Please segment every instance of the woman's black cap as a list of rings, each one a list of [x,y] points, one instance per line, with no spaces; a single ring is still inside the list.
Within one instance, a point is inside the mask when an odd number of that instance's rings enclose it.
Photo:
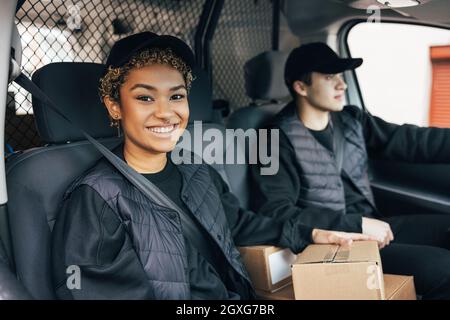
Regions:
[[[351,70],[357,68],[363,63],[363,59],[359,58],[354,59],[350,58],[344,59],[339,57],[329,46],[324,43],[318,42],[312,42],[295,48],[289,55],[285,65],[285,71],[284,75],[286,84],[289,86],[303,75],[312,72],[317,72],[325,74],[337,74],[347,70]]]
[[[114,43],[113,47],[112,47],[106,62],[106,68],[111,67],[115,68],[123,66],[126,63],[137,53],[146,49],[155,48],[169,48],[191,68],[194,66],[195,62],[194,54],[188,45],[180,39],[176,37],[168,35],[160,35],[150,32],[142,32],[121,39]]]

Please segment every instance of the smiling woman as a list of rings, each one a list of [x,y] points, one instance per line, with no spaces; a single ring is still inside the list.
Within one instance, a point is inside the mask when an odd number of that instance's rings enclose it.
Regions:
[[[164,153],[172,151],[188,122],[189,110],[187,96],[192,80],[192,71],[186,64],[169,49],[154,48],[140,52],[122,67],[116,68],[109,67],[108,71],[101,81],[100,92],[104,103],[108,110],[113,125],[122,125],[124,134],[124,156],[129,165],[139,172],[144,173],[153,173],[162,170],[166,164],[167,158]],[[155,157],[160,161],[146,161],[148,155]]]
[[[299,219],[282,222],[241,209],[237,200],[219,174],[206,164],[174,164],[168,156],[187,124],[189,113],[187,95],[192,79],[193,54],[185,43],[177,38],[145,32],[124,38],[114,45],[107,61],[107,71],[102,79],[100,92],[112,120],[121,124],[124,134],[123,145],[116,149],[115,153],[169,198],[175,205],[163,206],[150,196],[143,194],[106,160],[102,159],[69,187],[53,230],[53,249],[52,253],[55,290],[59,298],[94,299],[117,298],[136,299],[249,299],[255,296],[247,273],[235,245],[257,245],[264,244],[290,248],[294,252],[298,252],[311,242],[348,245],[353,240],[370,239],[362,234],[341,234],[312,228],[302,224]],[[74,291],[68,284],[68,270],[79,270],[79,287]]]

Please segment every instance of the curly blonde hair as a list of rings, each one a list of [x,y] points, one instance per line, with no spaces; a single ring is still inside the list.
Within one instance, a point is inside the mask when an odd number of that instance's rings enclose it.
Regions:
[[[109,67],[105,75],[100,80],[99,94],[102,101],[107,95],[112,101],[120,102],[120,88],[124,83],[131,70],[140,68],[151,65],[158,64],[171,66],[181,73],[185,81],[188,92],[194,79],[191,68],[178,56],[169,48],[151,48],[139,52],[130,59],[127,63],[122,66],[117,68]],[[112,126],[118,126],[118,120],[110,118]]]

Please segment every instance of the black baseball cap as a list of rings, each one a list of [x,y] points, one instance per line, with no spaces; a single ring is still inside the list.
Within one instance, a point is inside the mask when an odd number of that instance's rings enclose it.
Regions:
[[[194,54],[188,45],[180,39],[176,37],[168,35],[160,35],[150,32],[141,32],[121,39],[114,43],[113,47],[112,47],[106,62],[106,68],[111,67],[115,68],[120,67],[127,63],[135,54],[146,49],[155,48],[169,48],[190,67],[193,68],[195,61]]]
[[[320,42],[312,42],[295,48],[289,55],[285,65],[285,81],[288,86],[305,74],[311,72],[317,72],[327,74],[337,74],[347,70],[351,70],[357,68],[363,63],[363,59],[359,58],[340,58],[327,44]]]

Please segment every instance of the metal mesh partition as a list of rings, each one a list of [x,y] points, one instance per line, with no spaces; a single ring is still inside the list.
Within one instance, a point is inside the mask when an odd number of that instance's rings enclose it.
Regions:
[[[21,37],[23,49],[22,66],[25,73],[29,76],[37,69],[51,62],[73,61],[82,62],[104,62],[112,44],[125,35],[147,30],[152,32],[176,35],[184,40],[193,47],[195,33],[205,0],[81,0],[77,1],[47,0],[28,0],[17,13],[16,20]],[[11,84],[8,88],[8,95],[5,132],[5,140],[9,150],[21,150],[41,145],[40,141],[35,128],[31,105],[31,96],[15,84]]]
[[[271,49],[272,25],[272,7],[273,5],[271,0],[226,0],[224,4],[217,28],[215,32],[212,44],[213,55],[213,73],[214,95],[215,99],[224,99],[229,101],[232,110],[250,103],[250,99],[246,96],[245,89],[243,67],[246,61],[259,53]]]

